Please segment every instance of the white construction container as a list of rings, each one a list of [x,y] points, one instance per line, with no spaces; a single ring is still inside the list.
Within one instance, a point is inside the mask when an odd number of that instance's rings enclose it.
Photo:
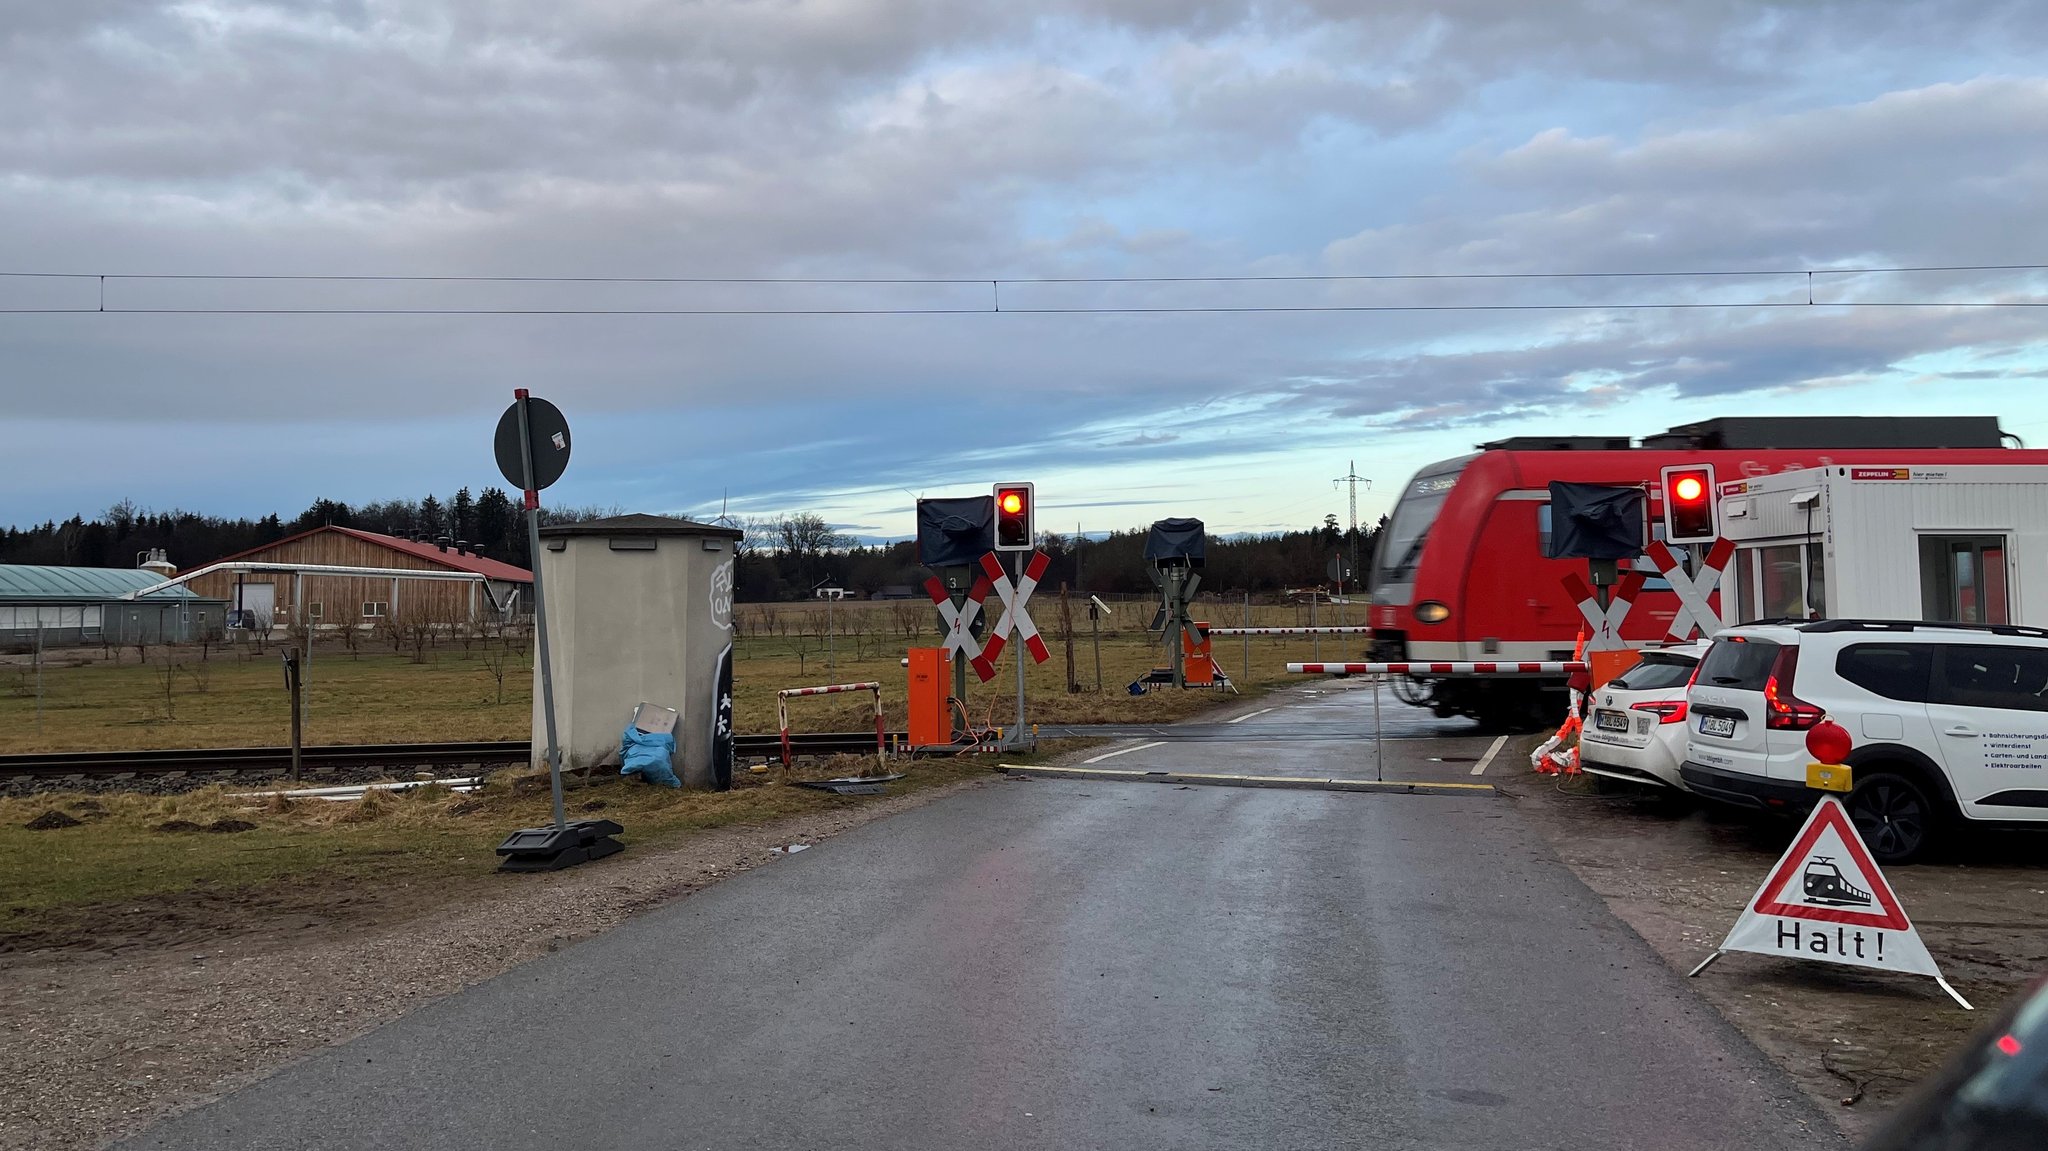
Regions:
[[[2048,465],[1895,466],[1837,465],[1719,483],[1720,531],[1738,547],[1722,582],[1721,617],[1727,624],[1760,619],[1825,617],[2048,625]]]

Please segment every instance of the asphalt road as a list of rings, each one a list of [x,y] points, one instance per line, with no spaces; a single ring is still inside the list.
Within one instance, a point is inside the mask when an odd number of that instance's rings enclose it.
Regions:
[[[448,999],[150,1131],[125,1146],[155,1148],[797,1149],[1164,1148],[1778,1149],[1840,1145],[1829,1122],[1578,882],[1505,797],[1362,794],[1084,782],[1018,781],[968,792],[827,841]],[[1491,742],[1462,736],[1388,744],[1395,770],[1470,779],[1465,750]],[[1229,753],[1312,774],[1358,752],[1345,744],[1289,743]],[[1160,750],[1191,769],[1216,749],[1177,744]]]

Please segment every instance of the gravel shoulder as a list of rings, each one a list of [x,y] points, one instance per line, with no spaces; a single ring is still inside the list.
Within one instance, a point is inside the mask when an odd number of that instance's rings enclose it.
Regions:
[[[1743,953],[1729,953],[1689,984],[1786,1071],[1852,1135],[1867,1133],[1915,1082],[1934,1069],[1964,1038],[2048,968],[2048,869],[2041,865],[2048,837],[2012,833],[1980,836],[1968,851],[1938,862],[1892,868],[1886,876],[1944,974],[1978,1010],[1963,1012],[1929,979]],[[1549,777],[1505,774],[1500,787],[1552,840],[1561,859],[1676,971],[1689,971],[1720,943],[1797,828],[1792,822],[1757,822],[1709,808],[1595,795],[1582,779],[1559,784]]]
[[[818,840],[995,780],[991,776],[763,824],[694,832],[676,846],[632,849],[602,866],[542,875],[500,876],[458,903],[429,883],[377,890],[305,887],[273,900],[196,900],[182,910],[204,929],[205,944],[0,955],[0,1018],[8,1023],[9,1041],[0,1045],[0,1150],[92,1148],[268,1074],[308,1052],[358,1036],[412,1009],[744,870],[776,862],[775,847]]]

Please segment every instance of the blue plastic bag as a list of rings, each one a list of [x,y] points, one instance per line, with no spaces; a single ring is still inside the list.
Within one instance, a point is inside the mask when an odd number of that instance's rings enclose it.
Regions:
[[[622,760],[621,775],[639,774],[643,781],[672,788],[680,788],[680,781],[673,770],[672,763],[676,738],[670,733],[647,733],[628,724],[622,735]]]

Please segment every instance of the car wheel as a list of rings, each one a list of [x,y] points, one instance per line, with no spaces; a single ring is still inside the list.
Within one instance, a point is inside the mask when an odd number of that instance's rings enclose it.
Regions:
[[[1880,771],[1858,779],[1845,804],[1849,817],[1877,862],[1888,865],[1909,862],[1924,850],[1934,833],[1935,809],[1921,786],[1902,776]]]

